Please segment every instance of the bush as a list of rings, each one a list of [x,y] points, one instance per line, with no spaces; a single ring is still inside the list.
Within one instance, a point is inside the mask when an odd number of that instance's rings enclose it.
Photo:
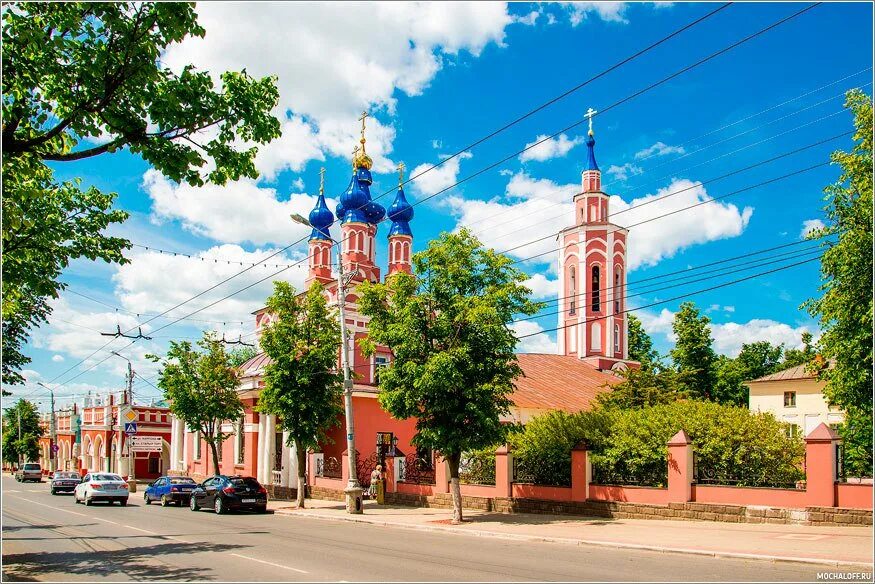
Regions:
[[[789,486],[803,478],[804,444],[801,439],[787,437],[784,426],[770,414],[751,412],[745,408],[698,401],[685,401],[631,410],[610,409],[572,414],[553,412],[534,418],[522,431],[511,436],[511,443],[521,469],[537,484],[570,485],[570,451],[580,440],[586,440],[591,450],[594,480],[603,484],[633,484],[665,486],[667,482],[667,441],[680,429],[685,430],[692,440],[700,475],[715,483],[745,486]]]

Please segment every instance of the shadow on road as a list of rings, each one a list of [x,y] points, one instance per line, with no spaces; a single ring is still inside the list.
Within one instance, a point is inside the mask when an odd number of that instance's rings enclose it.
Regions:
[[[81,575],[96,577],[104,577],[121,574],[130,580],[169,580],[173,581],[214,580],[212,568],[177,567],[161,561],[161,556],[174,555],[187,555],[206,552],[240,551],[240,545],[201,543],[194,544],[168,543],[158,545],[133,547],[112,551],[49,552],[14,554],[4,554],[3,559],[4,581],[32,581],[40,579],[42,575],[63,574],[68,577]]]

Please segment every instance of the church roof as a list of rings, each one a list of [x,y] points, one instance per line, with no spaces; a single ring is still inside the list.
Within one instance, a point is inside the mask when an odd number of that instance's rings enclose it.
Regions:
[[[573,356],[546,354],[525,353],[516,355],[524,374],[516,380],[515,389],[511,398],[517,408],[552,410],[556,409],[572,412],[592,409],[596,396],[620,382],[621,378],[613,374],[601,371]],[[265,367],[272,361],[265,353],[260,353],[239,367],[241,378],[262,375]],[[366,387],[356,385],[356,391],[367,391]],[[367,386],[373,392],[378,391],[376,387]]]
[[[751,383],[794,380],[817,379],[817,373],[808,369],[808,364],[804,364],[793,367],[746,382]],[[835,362],[831,360],[827,364],[828,369],[834,367]]]
[[[588,153],[587,164],[586,170],[595,171],[599,170],[595,157],[594,150],[595,140],[592,132],[590,131],[586,139],[586,144],[588,149]]]
[[[556,409],[573,412],[591,409],[598,394],[610,390],[612,386],[620,382],[621,378],[613,374],[601,371],[574,356],[549,354],[525,353],[516,355],[524,375],[515,381],[516,388],[511,398],[517,407],[543,410]]]

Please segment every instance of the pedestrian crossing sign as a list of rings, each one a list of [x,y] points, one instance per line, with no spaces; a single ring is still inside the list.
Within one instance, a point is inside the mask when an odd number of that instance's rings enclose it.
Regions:
[[[125,434],[129,435],[133,435],[137,433],[137,426],[136,422],[126,422],[124,425],[124,430]]]

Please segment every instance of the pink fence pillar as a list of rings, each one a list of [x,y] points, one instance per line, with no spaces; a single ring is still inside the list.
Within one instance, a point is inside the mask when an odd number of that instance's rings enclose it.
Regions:
[[[585,442],[581,442],[573,448],[571,454],[571,499],[574,501],[586,501],[589,497],[589,485],[591,481],[591,465],[588,453],[588,446]]]
[[[807,505],[830,507],[835,506],[836,500],[835,492],[836,472],[836,447],[841,441],[837,434],[826,424],[821,423],[805,438],[806,448],[806,493]]]
[[[435,493],[449,493],[449,474],[446,460],[441,456],[435,455]]]
[[[668,442],[668,488],[669,502],[688,502],[692,500],[693,466],[693,450],[691,440],[684,430],[679,430]]]
[[[495,452],[496,460],[495,483],[497,497],[512,497],[512,483],[513,479],[512,466],[512,457],[509,446],[505,444],[499,447]]]

